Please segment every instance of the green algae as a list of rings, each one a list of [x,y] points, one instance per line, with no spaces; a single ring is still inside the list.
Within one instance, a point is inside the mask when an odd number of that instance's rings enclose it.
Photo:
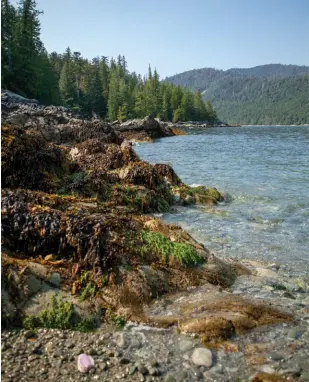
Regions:
[[[203,186],[191,187],[184,185],[176,186],[172,187],[172,192],[175,198],[180,202],[185,205],[190,204],[215,204],[219,201],[223,201],[224,198],[216,188],[207,187]]]
[[[160,233],[156,232],[142,230],[141,232],[141,236],[145,244],[143,251],[155,251],[161,258],[164,263],[169,264],[174,262],[178,262],[182,265],[189,266],[201,264],[204,260],[196,251],[191,245],[185,243],[181,243],[173,242]]]

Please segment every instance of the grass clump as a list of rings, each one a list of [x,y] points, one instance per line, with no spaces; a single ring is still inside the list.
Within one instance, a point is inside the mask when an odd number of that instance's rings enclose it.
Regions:
[[[119,315],[116,314],[109,309],[108,309],[106,313],[108,319],[115,324],[118,329],[122,329],[125,325],[126,324],[126,320],[123,316]]]
[[[185,243],[181,243],[173,242],[160,233],[156,232],[142,230],[141,233],[142,240],[146,243],[146,248],[144,248],[144,251],[154,251],[159,254],[162,259],[164,263],[170,264],[172,262],[176,261],[183,265],[188,266],[197,265],[203,263],[204,261],[203,257],[198,254],[194,248],[190,245]]]
[[[96,284],[93,282],[88,282],[84,288],[83,289],[78,299],[79,302],[82,302],[89,298],[91,298],[95,297],[97,290]]]
[[[85,301],[86,299],[95,297],[97,291],[97,287],[95,283],[93,281],[89,281],[89,272],[87,271],[85,272],[83,272],[83,273],[80,280],[81,281],[82,289],[80,296],[78,297],[78,301],[81,302]]]
[[[53,329],[74,330],[85,332],[91,331],[95,329],[95,324],[93,318],[82,318],[74,309],[73,304],[62,299],[54,295],[51,300],[51,302],[48,307],[40,312],[39,316],[29,315],[25,317],[23,321],[23,325],[26,329],[47,328]]]

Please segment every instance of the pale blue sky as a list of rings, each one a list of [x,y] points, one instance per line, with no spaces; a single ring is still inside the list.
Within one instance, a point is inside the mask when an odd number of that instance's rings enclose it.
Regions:
[[[63,52],[69,45],[73,51],[79,51],[87,58],[104,55],[109,56],[125,55],[130,69],[142,74],[146,73],[149,63],[159,71],[161,78],[195,68],[210,67],[225,69],[233,67],[249,67],[271,63],[309,65],[309,0],[152,0],[37,0],[38,8],[45,12],[41,17],[42,39],[48,51]]]

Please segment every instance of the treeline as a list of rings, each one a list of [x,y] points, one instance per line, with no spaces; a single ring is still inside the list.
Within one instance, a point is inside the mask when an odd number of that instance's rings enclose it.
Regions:
[[[64,54],[51,53],[50,60],[59,80],[60,97],[65,105],[82,111],[89,115],[94,113],[103,118],[107,116],[108,120],[125,120],[133,118],[141,118],[147,115],[152,115],[168,121],[204,120],[215,121],[217,117],[215,111],[210,103],[205,104],[200,91],[193,92],[180,86],[160,82],[159,74],[156,69],[152,70],[149,66],[147,75],[143,78],[134,72],[130,73],[127,68],[127,63],[125,57],[119,55],[116,59],[105,57],[96,57],[91,62],[81,56],[79,52],[71,52],[69,47]]]
[[[232,124],[302,124],[309,123],[309,74],[309,67],[305,66],[271,64],[247,69],[232,69],[225,71],[208,68],[194,70],[182,73],[166,79],[167,82],[171,82],[176,86],[185,86],[193,91],[199,86],[203,91],[203,98],[212,101],[220,119]]]
[[[281,79],[293,77],[302,77],[309,74],[309,66],[286,65],[278,64],[270,64],[266,65],[263,65],[251,68],[235,68],[227,70],[221,70],[210,68],[195,69],[188,71],[166,78],[165,81],[173,84],[177,86],[181,86],[189,88],[194,91],[198,89],[204,90],[209,89],[216,85],[218,81],[226,80],[221,84],[228,87],[230,91],[233,79],[242,81],[244,78],[267,79]]]
[[[228,81],[224,80],[216,83],[212,88],[207,90],[205,95],[214,100],[214,105],[221,118],[230,123],[251,124],[304,124],[309,123],[309,75],[296,77],[264,79],[258,78],[233,78]]]
[[[104,56],[89,60],[81,56],[80,52],[72,52],[69,47],[62,55],[55,52],[48,54],[40,38],[40,30],[39,13],[34,0],[21,0],[18,6],[14,7],[8,0],[2,0],[2,86],[29,98],[34,98],[45,104],[65,105],[87,116],[96,116],[108,119],[112,121],[118,119],[122,121],[133,118],[141,118],[147,115],[152,115],[163,120],[183,121],[190,120],[206,120],[213,124],[217,119],[216,112],[210,102],[205,103],[199,90],[193,92],[180,86],[161,82],[157,71],[149,66],[147,75],[143,78],[134,72],[128,72],[126,58],[120,55],[115,59]]]

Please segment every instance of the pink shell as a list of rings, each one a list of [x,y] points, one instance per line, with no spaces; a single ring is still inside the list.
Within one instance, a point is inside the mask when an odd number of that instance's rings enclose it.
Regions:
[[[94,361],[92,357],[86,354],[80,354],[78,358],[77,364],[78,370],[82,373],[87,373],[90,369],[94,368]]]

